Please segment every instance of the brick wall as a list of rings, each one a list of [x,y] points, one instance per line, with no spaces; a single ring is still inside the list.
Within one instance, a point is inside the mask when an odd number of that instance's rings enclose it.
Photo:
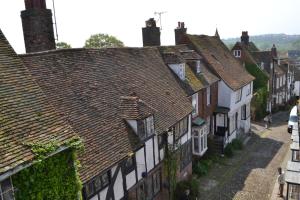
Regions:
[[[23,29],[24,38],[26,50],[27,53],[34,52],[44,51],[54,49],[56,48],[53,25],[52,17],[52,13],[50,9],[28,9],[30,10],[25,10],[21,12],[21,14]]]
[[[217,106],[218,102],[218,81],[210,86],[211,97],[211,101],[210,105],[207,105],[207,89],[202,89],[198,94],[198,101],[199,109],[198,107],[199,116],[204,119],[212,115]]]

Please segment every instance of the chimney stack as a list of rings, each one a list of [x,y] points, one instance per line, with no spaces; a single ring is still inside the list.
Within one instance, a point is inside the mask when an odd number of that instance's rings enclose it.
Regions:
[[[143,40],[143,46],[159,46],[161,45],[160,38],[160,28],[156,26],[156,20],[155,22],[154,18],[151,18],[144,23],[146,23],[146,27],[142,28]]]
[[[52,13],[51,10],[46,8],[46,0],[25,0],[25,10],[21,12],[24,39],[25,43],[26,52],[29,53],[43,51],[51,50],[52,49],[56,49],[52,17]]]
[[[184,44],[184,37],[187,32],[187,28],[185,28],[185,23],[183,22],[178,22],[178,26],[175,30],[175,43],[176,45],[180,44]]]
[[[271,53],[273,58],[277,58],[277,49],[275,45],[274,43],[271,49]]]
[[[242,34],[241,38],[241,42],[245,44],[246,45],[250,44],[249,43],[249,38],[248,31],[243,31]]]

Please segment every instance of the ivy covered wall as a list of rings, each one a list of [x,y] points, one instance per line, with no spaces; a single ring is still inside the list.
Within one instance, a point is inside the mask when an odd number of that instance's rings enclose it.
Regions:
[[[79,178],[77,171],[78,166],[76,154],[76,149],[69,149],[36,163],[30,167],[25,169],[14,175],[12,177],[13,184],[16,189],[15,194],[17,200],[72,200],[81,199],[81,193],[82,185]]]
[[[259,68],[254,64],[247,64],[246,62],[245,67],[248,72],[256,78],[253,82],[253,92],[254,96],[251,102],[251,107],[252,119],[255,120],[259,120],[263,119],[266,115],[267,103],[269,93],[268,92],[268,76]]]

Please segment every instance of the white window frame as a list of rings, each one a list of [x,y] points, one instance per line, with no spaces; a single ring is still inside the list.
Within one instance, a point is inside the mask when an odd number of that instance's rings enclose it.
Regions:
[[[201,63],[199,59],[197,62],[196,60],[196,69],[197,73],[201,73]]]
[[[245,95],[249,96],[251,93],[251,82],[247,87],[247,94]]]
[[[208,148],[207,146],[207,142],[208,130],[207,125],[204,125],[203,127],[195,131],[198,133],[196,135],[193,131],[193,146],[192,144],[193,149],[193,153],[196,155],[202,156],[206,152]],[[194,140],[196,137],[198,140],[198,150],[200,151],[195,151]]]
[[[241,101],[242,95],[242,89],[240,89],[236,91],[235,97],[236,99],[235,98],[235,103],[239,103]]]
[[[198,93],[196,93],[192,95],[192,103],[193,109],[192,116],[194,117],[198,115]]]
[[[179,76],[181,80],[185,80],[185,64],[180,64],[179,67]]]
[[[234,50],[234,52],[233,53],[235,57],[240,58],[241,56],[241,50]]]
[[[208,107],[211,103],[211,91],[210,87],[211,86],[207,87],[206,91],[206,95],[207,99],[206,98],[207,104]]]

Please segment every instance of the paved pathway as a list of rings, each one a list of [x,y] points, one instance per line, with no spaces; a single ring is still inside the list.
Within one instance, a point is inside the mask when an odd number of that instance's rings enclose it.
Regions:
[[[266,200],[271,198],[276,180],[277,176],[277,168],[280,166],[285,168],[286,155],[288,155],[289,151],[290,136],[287,132],[287,121],[288,113],[279,113],[273,117],[273,123],[270,129],[265,129],[262,124],[260,125],[253,125],[252,129],[254,132],[244,150],[236,153],[234,157],[230,159],[225,159],[223,163],[216,164],[207,176],[200,178],[200,199],[207,200],[225,200],[229,199],[244,200]],[[276,195],[272,197],[276,200]]]

